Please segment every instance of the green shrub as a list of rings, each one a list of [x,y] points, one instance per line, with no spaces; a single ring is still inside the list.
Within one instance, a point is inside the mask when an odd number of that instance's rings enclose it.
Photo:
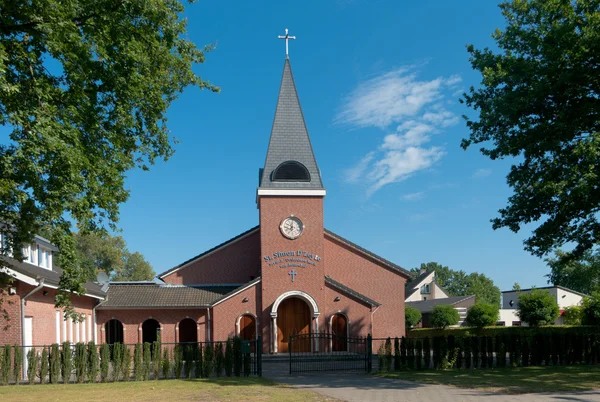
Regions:
[[[398,372],[401,368],[401,364],[400,345],[400,341],[398,337],[395,337],[394,342],[394,370]]]
[[[418,370],[422,369],[422,364],[423,354],[422,343],[421,339],[417,339],[416,342],[416,367]]]
[[[458,324],[460,317],[458,311],[450,305],[436,305],[431,314],[431,323],[433,327],[443,329],[448,327],[454,325]]]
[[[50,360],[50,382],[53,384],[58,384],[61,370],[61,353],[59,347],[57,343],[51,345]]]
[[[470,337],[462,337],[464,359],[464,363],[465,369],[471,369],[472,367],[472,363],[473,359],[472,354],[472,343]]]
[[[407,338],[407,366],[410,370],[415,368],[415,353],[414,349],[415,345],[414,340],[410,338]]]
[[[243,355],[243,369],[244,375],[245,377],[249,377],[251,373],[251,357],[250,353],[246,353],[244,354]]]
[[[385,358],[385,349],[384,344],[380,344],[377,354],[378,362],[378,367],[380,372],[384,372],[385,370],[385,362],[384,364]]]
[[[204,351],[203,362],[203,377],[208,378],[209,378],[213,370],[213,346],[209,343],[207,343]]]
[[[167,348],[166,347],[163,351],[162,364],[162,374],[164,379],[168,379],[170,376],[171,368],[170,361],[169,352]]]
[[[125,346],[118,342],[112,345],[112,352],[113,372],[112,381],[117,382],[121,376],[123,361],[123,347]],[[97,355],[96,358],[97,361]],[[91,348],[90,351],[91,353]]]
[[[215,345],[214,353],[215,371],[216,376],[219,377],[223,374],[222,373],[224,365],[223,346],[221,342],[220,342]]]
[[[141,381],[143,378],[143,345],[139,343],[137,343],[134,348],[134,375],[135,381]]]
[[[400,341],[400,363],[402,368],[407,368],[408,366],[408,361],[407,356],[408,350],[407,346],[408,338],[404,337],[402,337]]]
[[[67,341],[62,344],[61,359],[61,371],[63,382],[64,384],[68,384],[70,381],[72,373],[72,352],[70,342]]]
[[[486,303],[480,303],[474,305],[468,309],[467,315],[466,319],[469,325],[479,328],[494,325],[498,321],[499,313],[499,308],[497,305]]]
[[[143,345],[143,363],[142,378],[144,381],[149,380],[149,378],[151,370],[151,347],[150,343],[146,342]]]
[[[107,382],[108,380],[110,364],[110,346],[105,343],[101,345],[100,352],[100,374],[101,382]]]
[[[461,337],[457,337],[454,343],[456,350],[456,368],[458,369],[462,369],[463,367],[464,360],[463,356],[464,350],[464,345],[463,338]]]
[[[405,325],[407,329],[410,329],[415,327],[420,323],[422,319],[422,315],[420,311],[419,310],[415,308],[410,306],[406,306],[405,309]]]
[[[430,367],[431,361],[431,347],[429,337],[428,339],[427,337],[423,339],[424,359],[424,368],[427,369]]]
[[[517,314],[522,321],[527,323],[531,326],[536,326],[549,324],[553,324],[556,319],[559,315],[559,308],[554,298],[546,291],[538,289],[535,289],[530,292],[520,294],[518,301],[519,305],[517,309]]]
[[[159,341],[155,341],[152,346],[152,363],[153,379],[157,380],[159,378],[161,358],[161,342]]]
[[[195,377],[197,378],[201,378],[202,376],[203,359],[202,352],[202,348],[201,344],[198,344],[196,350],[195,372]]]
[[[11,353],[12,349],[11,349],[10,345],[6,345],[0,349],[0,377],[2,385],[8,385],[10,378],[10,372],[12,368],[11,359]]]
[[[600,292],[594,292],[588,297],[584,297],[582,301],[581,310],[581,316],[582,324],[587,325],[600,325]]]
[[[565,307],[563,316],[565,325],[572,325],[574,326],[582,324],[583,308],[582,306],[568,306],[570,307]]]
[[[76,381],[77,383],[81,383],[85,382],[85,380],[87,373],[87,360],[86,345],[83,343],[77,343],[75,346],[75,358],[74,363],[75,367]]]
[[[30,348],[27,353],[27,375],[29,384],[32,385],[35,383],[36,375],[37,377],[38,363],[39,356],[34,348]]]
[[[22,377],[23,363],[23,350],[22,346],[14,345],[14,369],[13,374],[15,382],[15,384],[19,384]]]
[[[183,346],[178,344],[179,345],[175,345],[174,350],[174,369],[175,379],[180,379],[181,377],[183,366]]]
[[[392,370],[392,363],[393,359],[392,350],[391,338],[388,337],[385,342],[385,367],[387,372],[391,372]]]
[[[195,362],[195,346],[189,344],[184,346],[184,377],[189,379],[192,378]]]
[[[225,374],[227,377],[231,377],[233,372],[233,349],[232,340],[228,339],[226,343],[225,349],[225,353],[224,364]]]
[[[48,349],[45,347],[43,347],[41,355],[40,364],[40,375],[39,373],[40,380],[40,384],[43,384],[47,382],[47,379],[49,371],[49,358]]]
[[[233,344],[234,366],[234,373],[237,378],[241,375],[242,365],[241,342],[241,338],[237,336],[233,338]]]
[[[124,381],[130,381],[131,375],[131,353],[129,347],[126,345],[122,345],[123,354],[122,373],[122,377]]]

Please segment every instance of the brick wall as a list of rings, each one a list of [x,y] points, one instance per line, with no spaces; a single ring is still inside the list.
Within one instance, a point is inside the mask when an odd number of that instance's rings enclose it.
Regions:
[[[248,289],[215,306],[212,310],[213,334],[213,340],[225,340],[238,334],[236,324],[241,315],[248,314],[254,316],[260,326],[262,320],[260,314],[256,313],[261,311],[261,282]],[[247,298],[247,302],[242,301]]]

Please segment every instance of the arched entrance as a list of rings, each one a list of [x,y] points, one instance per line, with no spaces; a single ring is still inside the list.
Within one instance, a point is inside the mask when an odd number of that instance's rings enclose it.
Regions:
[[[239,335],[242,340],[254,340],[256,335],[256,321],[254,317],[248,314],[240,316],[239,323]]]
[[[142,343],[152,343],[158,340],[159,333],[160,329],[160,324],[154,319],[147,319],[142,325]]]
[[[290,336],[294,335],[311,333],[311,312],[307,303],[302,299],[295,297],[290,297],[281,302],[277,310],[277,337],[278,345],[277,349],[279,353],[284,353],[289,352],[289,344]],[[294,352],[310,352],[311,350],[309,337],[303,342],[294,343]]]
[[[332,351],[347,351],[347,345],[348,323],[345,315],[338,313],[333,315],[331,321],[332,343]]]
[[[179,343],[197,343],[197,324],[193,319],[187,318],[180,321],[178,328],[179,336]]]
[[[124,338],[123,333],[123,325],[118,319],[112,319],[105,323],[105,344],[123,343]]]

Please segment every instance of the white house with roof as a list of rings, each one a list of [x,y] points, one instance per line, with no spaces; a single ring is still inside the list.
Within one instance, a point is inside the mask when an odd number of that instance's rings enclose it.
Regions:
[[[551,286],[547,287],[533,288],[528,289],[505,291],[502,292],[502,307],[500,311],[500,319],[497,325],[506,326],[527,326],[527,324],[521,321],[517,314],[519,296],[530,292],[535,289],[547,291],[556,301],[560,310],[560,316],[556,319],[555,324],[560,325],[564,324],[564,309],[568,307],[580,305],[585,294],[560,286]]]

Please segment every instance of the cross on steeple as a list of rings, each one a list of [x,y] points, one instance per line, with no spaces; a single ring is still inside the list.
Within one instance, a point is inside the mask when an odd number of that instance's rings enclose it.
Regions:
[[[279,35],[278,38],[281,39],[285,39],[286,45],[286,58],[289,58],[288,51],[288,42],[290,39],[294,39],[295,41],[296,37],[294,36],[289,36],[287,27],[285,30],[285,36],[284,36]]]
[[[295,277],[298,273],[293,269],[287,274],[292,276],[292,282],[296,281],[295,280]]]

